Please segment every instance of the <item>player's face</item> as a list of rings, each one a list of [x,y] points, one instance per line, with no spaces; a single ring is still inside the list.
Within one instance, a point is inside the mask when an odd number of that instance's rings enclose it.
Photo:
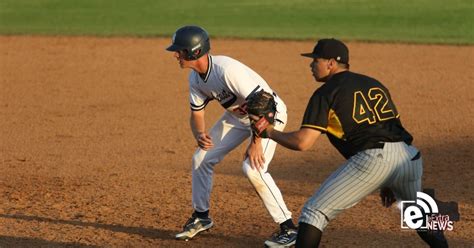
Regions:
[[[179,62],[181,68],[190,68],[190,61],[185,60],[185,51],[176,51],[175,53],[174,51],[174,56]]]
[[[329,64],[328,66],[329,60],[320,58],[314,58],[310,65],[313,76],[317,82],[326,82],[328,78],[330,75]]]

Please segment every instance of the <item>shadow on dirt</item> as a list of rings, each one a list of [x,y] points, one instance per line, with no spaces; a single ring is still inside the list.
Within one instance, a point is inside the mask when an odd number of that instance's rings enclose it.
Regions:
[[[6,214],[0,214],[0,218],[8,218],[13,219],[30,221],[47,222],[55,224],[64,224],[76,226],[87,227],[92,227],[102,229],[104,229],[115,232],[121,232],[131,234],[137,234],[146,237],[154,238],[159,239],[174,239],[175,233],[171,231],[167,230],[162,230],[150,228],[138,227],[129,227],[117,224],[105,224],[90,222],[85,222],[74,220],[61,220],[43,217],[22,215],[14,214],[10,215]]]
[[[58,242],[50,241],[34,238],[19,237],[7,236],[0,236],[0,247],[45,247],[52,248],[67,247],[90,248],[100,247],[99,246],[87,245],[75,242]]]
[[[155,228],[137,227],[129,227],[117,224],[106,224],[91,222],[85,222],[74,220],[62,220],[36,216],[31,216],[15,214],[0,214],[0,218],[6,218],[19,220],[45,222],[55,224],[61,224],[85,227],[90,227],[108,230],[114,232],[120,232],[130,234],[134,234],[149,238],[174,241],[176,232],[177,231],[154,229]],[[44,246],[49,247],[95,247],[97,246],[89,246],[78,243],[70,243],[52,242],[44,240],[31,238],[12,237],[6,236],[0,236],[0,247],[40,247]],[[239,236],[231,237],[221,234],[216,234],[215,232],[206,234],[207,238],[217,239],[221,242],[238,244],[242,242],[242,239],[247,240],[254,240],[259,238],[256,236],[245,236],[241,237]]]

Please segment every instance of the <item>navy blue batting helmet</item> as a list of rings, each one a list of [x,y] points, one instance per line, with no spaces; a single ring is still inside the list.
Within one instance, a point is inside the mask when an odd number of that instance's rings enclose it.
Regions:
[[[172,51],[185,51],[185,60],[195,60],[199,58],[208,53],[210,49],[210,45],[209,36],[207,32],[202,28],[198,26],[183,26],[177,30],[174,34],[172,40],[172,44],[165,50]]]

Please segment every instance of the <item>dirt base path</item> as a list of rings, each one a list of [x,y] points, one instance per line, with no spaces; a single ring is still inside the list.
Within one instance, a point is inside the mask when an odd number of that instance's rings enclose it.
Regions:
[[[190,159],[195,147],[188,125],[188,107],[187,71],[180,70],[176,61],[164,49],[171,40],[162,39],[39,37],[10,37],[0,37],[0,150],[0,247],[126,246],[135,247],[262,247],[264,240],[277,228],[241,171],[240,165],[244,147],[237,148],[216,168],[211,213],[216,225],[212,230],[189,242],[174,241],[174,237],[191,213]],[[425,163],[423,186],[436,189],[440,200],[458,202],[462,218],[447,235],[453,247],[466,247],[474,244],[474,187],[473,183],[474,111],[474,46],[454,46],[347,43],[351,52],[351,69],[379,79],[390,89],[405,126],[415,136],[415,143],[422,151]],[[288,131],[298,128],[309,96],[319,85],[313,81],[309,68],[309,59],[301,58],[298,53],[312,51],[314,42],[213,40],[212,53],[229,55],[244,62],[261,74],[287,103],[289,110]],[[414,232],[400,230],[398,209],[383,209],[375,192],[330,223],[323,236],[322,247],[424,247]],[[310,151],[302,153],[279,148],[269,170],[283,192],[287,204],[297,218],[304,202],[323,181],[343,160],[323,137]],[[209,106],[207,118],[211,122],[220,116],[221,108],[214,103]]]

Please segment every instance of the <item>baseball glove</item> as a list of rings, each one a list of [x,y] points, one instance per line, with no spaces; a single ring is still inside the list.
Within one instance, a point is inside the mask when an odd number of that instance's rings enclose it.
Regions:
[[[255,136],[264,138],[268,138],[266,130],[270,124],[271,126],[275,122],[276,104],[274,97],[272,94],[262,90],[257,92],[250,96],[247,102],[247,110],[251,123],[251,128]]]

